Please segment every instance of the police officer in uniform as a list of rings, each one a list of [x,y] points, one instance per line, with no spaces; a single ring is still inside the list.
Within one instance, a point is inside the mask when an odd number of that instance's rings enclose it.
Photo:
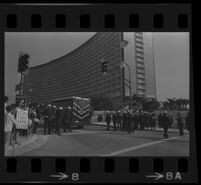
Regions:
[[[109,131],[110,124],[111,120],[111,116],[109,111],[106,112],[105,120],[107,124],[107,130]]]
[[[61,120],[62,112],[63,108],[61,107],[59,107],[56,112],[55,119],[56,117],[56,133],[57,135],[61,135],[60,132],[60,128]]]
[[[51,106],[52,105],[48,104],[44,111],[44,135],[46,135],[47,134],[47,130],[48,128],[48,133],[49,135],[50,133],[50,122],[51,110]]]
[[[182,118],[179,112],[177,115],[176,121],[177,119],[177,123],[179,130],[179,135],[182,136],[184,135],[183,131],[183,127]]]
[[[132,117],[131,111],[128,111],[127,114],[127,131],[129,135],[131,131]]]
[[[141,111],[139,115],[139,122],[140,130],[144,130],[144,113]]]
[[[161,128],[162,126],[162,113],[160,112],[158,116],[158,127]]]
[[[113,123],[114,127],[113,129],[116,130],[117,118],[117,112],[113,111],[112,118]]]
[[[164,138],[168,138],[168,133],[169,123],[169,119],[167,115],[167,113],[165,110],[164,113],[161,118],[161,119],[163,126],[164,132],[163,136]]]
[[[70,133],[72,130],[71,126],[72,124],[72,109],[73,108],[69,107],[67,109],[67,123],[66,121],[67,125],[67,129],[69,130]]]
[[[122,131],[125,131],[127,127],[127,111],[125,110],[122,116]]]
[[[64,108],[63,113],[62,120],[62,124],[64,131],[65,132],[66,132],[67,122],[67,117],[68,111],[67,113],[68,109],[66,108]]]
[[[52,109],[51,116],[52,114],[51,119],[51,130],[53,133],[56,132],[56,116],[55,118],[57,109],[55,105],[53,107],[52,105]]]
[[[120,131],[121,129],[121,114],[119,110],[117,113],[117,127]]]
[[[133,125],[132,130],[133,128],[132,132],[134,133],[135,129],[137,129],[137,120],[138,122],[137,117],[137,113],[134,113],[133,116]]]

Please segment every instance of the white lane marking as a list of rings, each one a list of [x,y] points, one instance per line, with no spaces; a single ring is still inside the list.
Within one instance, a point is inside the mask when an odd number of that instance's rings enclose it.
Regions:
[[[166,141],[177,139],[181,137],[182,136],[175,136],[177,137],[172,137],[167,139],[159,140],[161,141],[156,141],[148,143],[143,144],[136,146],[131,147],[116,151],[109,154],[100,155],[103,156],[113,156],[128,152],[142,148],[147,147],[153,145],[154,145],[165,142]]]

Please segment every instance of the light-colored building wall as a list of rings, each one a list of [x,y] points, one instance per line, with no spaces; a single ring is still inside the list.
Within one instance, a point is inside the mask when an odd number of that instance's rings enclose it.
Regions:
[[[124,32],[123,35],[123,39],[129,42],[127,46],[125,47],[124,48],[124,62],[125,62],[130,66],[131,72],[131,84],[132,94],[136,94],[140,96],[142,91],[143,92],[145,97],[150,98],[156,98],[156,83],[155,72],[154,57],[154,53],[152,39],[152,33],[146,32]],[[125,88],[125,95],[129,97],[129,92],[128,88]],[[125,73],[125,78],[129,79],[128,71],[126,68]],[[145,79],[139,79],[145,75]]]
[[[129,42],[127,46],[125,47],[124,48],[124,63],[125,61],[128,65],[129,64],[131,71],[131,79],[132,83],[131,84],[132,94],[135,93],[135,95],[137,90],[136,87],[136,69],[135,52],[135,47],[134,32],[124,32],[123,35],[123,39]],[[129,79],[129,75],[128,70],[129,69],[125,68],[125,78],[128,79]],[[129,96],[129,90],[126,86],[125,88],[125,95],[128,96]]]
[[[156,82],[155,71],[154,54],[153,41],[152,37],[152,33],[148,32],[144,32],[143,34],[144,46],[144,51],[145,69],[146,87],[146,97],[151,98],[156,98]]]

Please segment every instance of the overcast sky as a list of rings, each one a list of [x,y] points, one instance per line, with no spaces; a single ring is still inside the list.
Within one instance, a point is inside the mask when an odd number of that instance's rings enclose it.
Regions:
[[[86,41],[96,33],[88,33],[84,32],[80,33],[37,33],[11,33],[5,33],[5,94],[10,98],[11,102],[15,102],[15,85],[19,82],[20,78],[19,74],[17,72],[17,68],[19,52],[22,51],[26,52],[30,54],[30,66],[34,66],[48,62],[66,54],[79,46]],[[162,32],[164,33],[154,32],[153,35],[154,48],[156,77],[157,99],[160,101],[164,100],[169,97],[182,98],[189,98],[189,33],[170,33]]]

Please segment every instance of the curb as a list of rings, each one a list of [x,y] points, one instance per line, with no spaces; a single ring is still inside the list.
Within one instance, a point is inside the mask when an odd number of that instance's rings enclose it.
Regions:
[[[48,137],[37,135],[35,135],[35,136],[31,138],[31,139],[26,142],[22,143],[21,145],[14,148],[14,155],[12,155],[12,152],[13,148],[11,147],[10,146],[6,153],[5,156],[14,156],[21,155],[25,153],[29,152],[41,146],[47,142],[48,138]],[[41,142],[36,142],[39,140]]]
[[[103,124],[91,123],[91,125],[102,126],[106,127],[107,126],[106,123]],[[163,130],[156,130],[144,129],[144,131],[152,131],[159,132],[163,132]],[[167,131],[170,133],[179,133],[179,130],[174,130],[176,131],[170,130]],[[189,134],[189,132],[184,130],[184,134]],[[115,126],[111,125],[109,126],[113,128]]]

